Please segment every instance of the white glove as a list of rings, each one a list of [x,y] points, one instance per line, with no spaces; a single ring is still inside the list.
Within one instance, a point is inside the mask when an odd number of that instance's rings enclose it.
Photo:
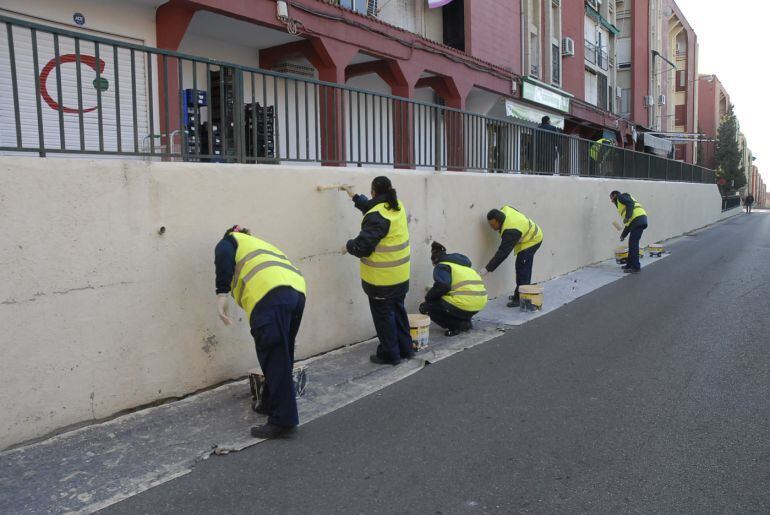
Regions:
[[[340,188],[341,189],[346,192],[351,199],[355,196],[355,193],[353,191],[352,186],[346,185],[345,185]]]
[[[483,268],[479,271],[479,275],[482,277],[486,276],[489,273],[487,269],[485,268]]]
[[[229,325],[232,324],[232,319],[228,315],[228,294],[217,294],[217,304],[218,314],[220,318],[225,325]]]

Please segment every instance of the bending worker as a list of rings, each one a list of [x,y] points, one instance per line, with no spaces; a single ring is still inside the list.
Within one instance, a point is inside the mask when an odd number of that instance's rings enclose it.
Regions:
[[[371,186],[372,200],[363,195],[355,195],[350,187],[344,188],[354,202],[355,207],[364,213],[359,235],[347,242],[344,251],[360,259],[360,270],[363,290],[368,295],[370,308],[379,342],[376,353],[369,358],[373,363],[396,365],[403,359],[411,359],[414,353],[410,332],[410,328],[404,300],[409,288],[410,268],[410,249],[406,210],[387,176],[380,176],[374,179]]]
[[[648,222],[645,209],[630,194],[624,193],[615,190],[610,193],[610,199],[616,207],[621,217],[625,226],[620,236],[620,241],[624,241],[627,235],[629,237],[628,250],[628,258],[627,263],[623,268],[624,273],[638,273],[641,269],[639,258],[639,243],[643,232],[648,226]]]
[[[471,318],[485,307],[488,299],[484,284],[477,272],[471,268],[472,262],[465,256],[457,253],[447,254],[446,248],[436,241],[431,244],[431,261],[434,266],[434,286],[426,293],[425,302],[418,307],[421,314],[428,315],[433,322],[446,330],[446,336],[453,336],[472,329]]]
[[[254,410],[268,416],[267,423],[250,429],[252,436],[260,438],[290,437],[299,423],[293,377],[293,371],[295,340],[301,321],[305,304],[306,284],[300,272],[279,249],[264,241],[250,235],[248,229],[235,226],[226,231],[225,235],[215,248],[216,284],[219,317],[227,325],[233,323],[227,312],[228,293],[232,295],[238,305],[244,309],[249,321],[258,359],[266,381],[261,397],[261,402]]]
[[[501,263],[514,251],[516,255],[516,287],[513,295],[509,297],[508,307],[519,307],[519,286],[531,284],[531,279],[534,257],[543,240],[543,233],[539,226],[527,216],[510,206],[505,206],[499,210],[495,209],[488,212],[487,217],[489,225],[493,230],[498,231],[502,239],[500,246],[496,253],[486,266],[480,273],[482,277],[498,268]]]

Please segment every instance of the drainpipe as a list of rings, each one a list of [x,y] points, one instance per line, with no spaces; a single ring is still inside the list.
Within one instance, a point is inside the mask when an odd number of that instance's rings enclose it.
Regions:
[[[520,0],[520,37],[521,41],[520,48],[520,53],[521,73],[523,77],[529,74],[524,71],[525,63],[524,59],[525,55],[525,30],[524,5],[525,0]]]

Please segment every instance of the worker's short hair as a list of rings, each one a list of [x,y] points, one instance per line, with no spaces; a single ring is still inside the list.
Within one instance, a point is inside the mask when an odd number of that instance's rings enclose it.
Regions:
[[[618,196],[622,193],[621,192],[617,190],[613,190],[612,192],[611,190],[610,196]]]
[[[550,122],[550,117],[546,115],[541,118],[541,123],[544,124],[549,124]]]
[[[498,221],[501,221],[504,215],[501,210],[495,209],[491,209],[487,214],[487,219],[488,221],[494,219]]]

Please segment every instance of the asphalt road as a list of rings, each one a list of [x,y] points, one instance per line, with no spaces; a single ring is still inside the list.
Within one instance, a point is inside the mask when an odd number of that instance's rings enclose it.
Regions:
[[[638,274],[612,283],[554,312],[512,330],[496,340],[458,354],[358,402],[304,426],[295,440],[266,442],[244,451],[200,463],[191,474],[150,490],[105,510],[110,513],[477,513],[500,512],[565,513],[770,513],[770,224],[770,212],[739,216],[672,246],[672,255]]]

